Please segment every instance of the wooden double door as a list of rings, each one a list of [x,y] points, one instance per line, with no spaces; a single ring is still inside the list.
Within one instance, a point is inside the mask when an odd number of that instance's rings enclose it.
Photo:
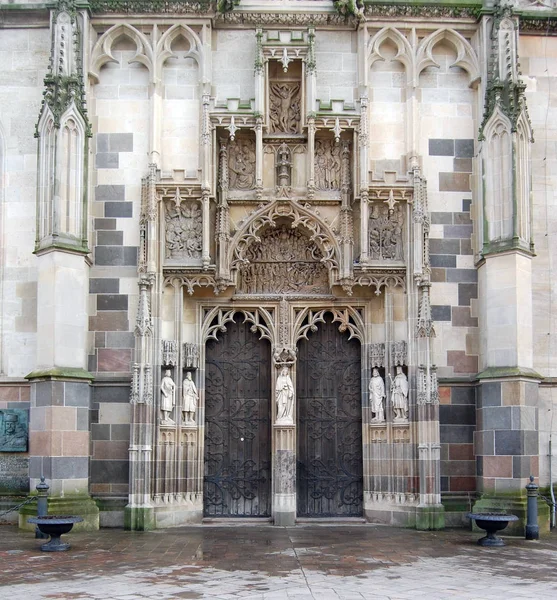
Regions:
[[[204,513],[206,517],[271,517],[271,447],[271,391],[276,375],[272,366],[270,346],[266,340],[260,340],[240,318],[227,326],[227,332],[217,341],[207,341],[206,354],[205,406],[205,446]],[[338,324],[333,324],[331,315],[318,329],[300,342],[296,374],[297,434],[297,513],[299,517],[344,517],[361,516],[363,511],[361,390],[361,352],[359,342],[338,331]]]

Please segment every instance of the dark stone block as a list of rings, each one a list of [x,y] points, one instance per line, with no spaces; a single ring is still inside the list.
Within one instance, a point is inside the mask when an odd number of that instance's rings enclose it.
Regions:
[[[14,409],[29,410],[30,408],[30,402],[22,402],[18,401],[16,402],[7,402],[7,408],[10,409]]]
[[[531,456],[513,456],[513,478],[528,478],[531,474]]]
[[[447,443],[451,444],[456,443],[472,443],[473,441],[474,427],[466,425],[440,425],[440,439],[441,443]]]
[[[76,429],[79,431],[89,431],[90,427],[89,426],[89,409],[82,408],[78,408],[76,412],[77,412],[76,417]]]
[[[133,152],[133,133],[110,133],[109,136],[109,152]]]
[[[471,217],[469,212],[455,212],[457,213],[453,213],[453,221],[455,225],[472,225]]]
[[[106,348],[135,348],[135,338],[133,332],[106,332]]]
[[[128,479],[129,461],[123,460],[91,460],[91,483],[102,483],[119,484],[117,483],[128,484]]]
[[[430,255],[455,255],[459,254],[460,248],[460,240],[456,239],[441,239],[432,238],[430,241]]]
[[[110,440],[111,436],[110,425],[108,424],[101,424],[95,423],[91,425],[91,438],[96,441],[103,440]]]
[[[451,306],[447,305],[432,305],[431,308],[432,319],[435,321],[451,321]]]
[[[523,436],[524,432],[509,430],[497,430],[495,433],[495,455],[519,455],[523,454]]]
[[[130,438],[130,425],[126,424],[111,424],[110,427],[110,439],[114,441],[128,441]]]
[[[452,322],[453,326],[458,327],[478,327],[478,319],[471,316],[470,307],[466,306],[457,306],[452,308]]]
[[[523,431],[523,455],[537,456],[539,452],[539,438],[538,431]]]
[[[429,139],[429,156],[454,156],[455,149],[454,140],[452,139]]]
[[[124,247],[123,261],[124,259],[124,266],[137,266],[138,262],[138,247],[129,246]]]
[[[51,457],[35,456],[30,456],[29,461],[29,477],[32,478],[39,479],[42,475],[47,479],[52,479],[51,468]]]
[[[474,269],[447,269],[447,282],[456,283],[466,282],[467,283],[473,283],[477,282],[477,271]]]
[[[456,255],[444,255],[439,254],[435,255],[430,255],[430,263],[432,267],[451,268],[456,268]]]
[[[460,254],[463,255],[472,255],[473,253],[471,241],[471,239],[461,239],[460,242]]]
[[[98,133],[96,137],[96,149],[97,153],[105,153],[109,151],[109,134],[103,133]]]
[[[483,456],[477,456],[476,459],[476,475],[479,477],[483,476]]]
[[[35,385],[35,397],[36,407],[55,406],[64,406],[64,382],[60,381],[38,381]]]
[[[95,201],[125,201],[125,185],[98,185],[95,189]]]
[[[529,406],[537,406],[538,404],[539,385],[536,383],[525,382],[525,403]]]
[[[443,268],[432,268],[431,271],[431,281],[434,282],[445,282],[446,280],[446,270]]]
[[[495,435],[494,431],[478,431],[474,433],[474,441],[475,451],[476,455],[493,456],[495,452],[495,442],[494,444]]]
[[[449,490],[449,478],[446,476],[441,476],[440,480],[441,482],[441,492],[448,492]]]
[[[440,405],[439,410],[440,410],[439,417],[441,425],[475,425],[476,420],[475,407],[470,405],[455,405],[451,404],[449,405]]]
[[[90,404],[90,387],[89,383],[64,382],[65,392],[64,405],[74,407],[83,407],[88,409]]]
[[[471,238],[473,231],[472,225],[446,225],[444,228],[444,234],[445,238],[458,238],[467,239]]]
[[[107,311],[128,310],[128,296],[123,294],[97,294],[97,311]]]
[[[89,372],[96,372],[97,370],[97,358],[96,354],[92,354],[94,355],[88,355],[87,360],[87,368]]]
[[[120,218],[131,218],[133,215],[133,202],[105,202],[105,217]]]
[[[506,407],[498,406],[496,407],[485,407],[481,409],[482,429],[485,430],[512,430],[512,422],[511,407]]]
[[[470,299],[478,299],[478,287],[477,283],[460,283],[458,286],[458,302],[459,306],[470,306]]]
[[[96,244],[100,246],[101,245],[123,245],[123,231],[98,231],[96,235]]]
[[[462,211],[465,212],[470,212],[472,200],[470,199],[464,199],[462,202]]]
[[[93,403],[125,403],[129,402],[130,396],[130,390],[129,385],[124,386],[106,385],[93,385],[92,390]]]
[[[538,408],[531,406],[511,406],[512,416],[512,422],[511,429],[522,429],[526,430],[537,429],[537,420]]]
[[[472,173],[472,158],[455,158],[453,164],[453,170],[456,172],[463,172]]]
[[[452,225],[453,222],[452,217],[453,213],[449,212],[431,212],[431,223],[434,224]]]
[[[119,293],[119,279],[111,278],[93,278],[89,280],[89,293],[94,294],[104,294]]]
[[[89,331],[129,331],[128,311],[101,311],[99,314],[89,317]]]
[[[460,158],[473,158],[474,154],[474,139],[455,139],[455,157]]]
[[[98,153],[96,156],[96,167],[99,168],[111,169],[115,169],[119,168],[119,155],[116,153]]]
[[[501,385],[499,382],[489,382],[487,383],[482,383],[478,388],[478,408],[482,408],[488,406],[502,406]]]
[[[52,457],[51,461],[51,477],[57,479],[80,479],[88,477],[89,457],[76,457],[69,456],[67,457]]]
[[[470,180],[470,173],[465,173],[439,172],[439,189],[442,193],[444,191],[453,192],[467,192],[471,191]]]
[[[95,264],[102,266],[123,266],[124,262],[124,248],[121,246],[102,246],[94,248],[94,252]]]
[[[476,389],[473,387],[451,387],[451,404],[456,405],[476,405]]]
[[[94,226],[95,230],[115,230],[117,222],[116,219],[102,218],[95,218],[94,221]]]

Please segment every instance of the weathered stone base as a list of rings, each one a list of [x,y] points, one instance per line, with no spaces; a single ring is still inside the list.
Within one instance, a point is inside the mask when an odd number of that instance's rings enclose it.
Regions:
[[[274,525],[286,527],[295,525],[296,521],[296,512],[282,512],[276,511],[274,514]]]
[[[124,512],[124,526],[126,530],[141,531],[146,531],[154,529],[156,527],[155,523],[154,508],[151,506],[134,506],[126,505]]]
[[[96,497],[95,501],[99,509],[99,522],[101,528],[124,528],[124,512],[128,501],[127,497]]]
[[[445,528],[445,510],[442,504],[437,505],[419,505],[416,509],[416,530],[441,530]]]
[[[526,496],[514,495],[509,495],[505,496],[483,496],[473,505],[473,512],[500,512],[513,514],[517,516],[519,520],[509,524],[507,528],[504,530],[506,535],[512,535],[523,536],[524,534],[527,516],[527,500]],[[549,533],[550,529],[550,511],[549,507],[543,499],[538,498],[538,522],[540,535]],[[481,531],[475,524],[473,526],[474,530]]]
[[[470,529],[470,521],[466,516],[472,511],[472,506],[476,499],[475,497],[475,493],[469,493],[460,495],[454,494],[448,497],[442,494],[442,501],[445,511],[445,527],[456,528],[463,528]]]
[[[77,531],[94,531],[99,529],[100,522],[99,517],[99,510],[94,500],[89,496],[80,496],[52,497],[48,497],[48,515],[70,516],[79,516],[83,518],[83,522],[75,524],[73,529]],[[19,514],[19,528],[24,530],[31,531],[35,531],[35,525],[27,524],[27,518],[37,515],[37,506],[35,502],[22,507]]]
[[[187,503],[181,504],[178,503],[162,507],[158,506],[154,508],[154,512],[155,528],[160,529],[162,528],[175,527],[194,524],[201,524],[203,519],[203,512],[202,508],[192,507],[192,503]]]

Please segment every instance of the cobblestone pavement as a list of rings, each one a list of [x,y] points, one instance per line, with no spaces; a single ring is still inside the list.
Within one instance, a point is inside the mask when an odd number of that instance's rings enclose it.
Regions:
[[[475,543],[480,534],[465,531],[421,532],[371,525],[342,525],[322,524],[284,528],[256,525],[208,525],[142,533],[106,529],[92,533],[71,533],[63,537],[73,545],[69,551],[61,553],[42,553],[33,533],[21,532],[11,526],[0,526],[0,598],[8,600],[63,599],[185,599],[316,600],[457,599],[557,599],[557,532],[532,543],[520,538],[506,538],[507,546],[499,549],[480,548]]]

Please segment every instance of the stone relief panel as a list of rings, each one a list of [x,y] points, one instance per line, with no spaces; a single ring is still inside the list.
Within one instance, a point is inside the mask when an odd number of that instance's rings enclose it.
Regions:
[[[400,206],[394,206],[392,209],[385,205],[373,204],[372,207],[369,222],[369,255],[372,260],[381,260],[402,261],[404,257],[403,252],[403,233],[404,219],[402,210]]]
[[[174,260],[201,259],[202,249],[202,211],[197,201],[183,201],[178,204],[170,201],[165,203],[165,258]]]
[[[287,133],[294,134],[299,133],[299,127],[301,115],[301,87],[299,83],[272,83],[270,87],[270,133]]]
[[[328,191],[336,191],[340,190],[341,180],[341,146],[332,140],[316,140],[315,149],[315,181],[316,189]]]
[[[256,165],[255,144],[255,140],[238,140],[229,145],[228,151],[228,166],[229,190],[251,190],[255,188],[255,169]]]
[[[254,242],[246,252],[246,257],[249,263],[240,268],[239,292],[249,294],[265,293],[280,294],[324,294],[329,292],[328,271],[324,264],[320,262],[322,258],[322,254],[318,246],[300,231],[283,225],[277,229],[269,229],[262,234],[259,242]]]

